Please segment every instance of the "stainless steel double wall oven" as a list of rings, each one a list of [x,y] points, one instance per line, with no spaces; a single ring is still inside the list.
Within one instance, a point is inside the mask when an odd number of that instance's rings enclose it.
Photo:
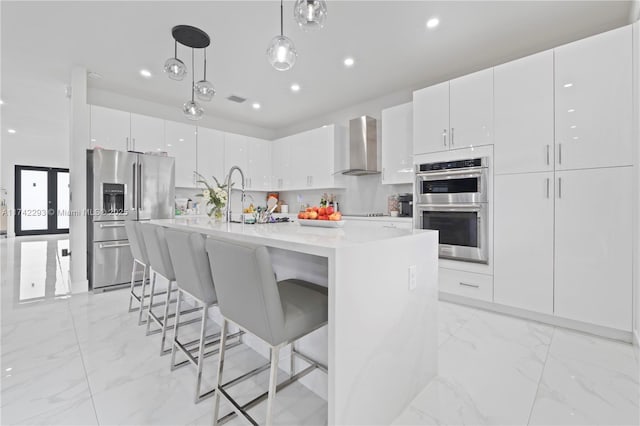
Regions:
[[[416,227],[421,229],[439,230],[439,256],[444,258],[482,263],[488,263],[489,258],[488,235],[488,181],[489,173],[487,156],[453,161],[420,164],[416,166]]]

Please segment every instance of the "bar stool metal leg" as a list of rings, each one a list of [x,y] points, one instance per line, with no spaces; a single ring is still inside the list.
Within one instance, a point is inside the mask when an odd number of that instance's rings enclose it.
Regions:
[[[220,402],[220,390],[222,386],[222,373],[224,361],[225,352],[226,348],[227,326],[227,320],[223,318],[221,329],[220,347],[217,371],[217,376],[215,389],[214,412],[213,422],[214,426],[218,425]]]
[[[154,298],[156,282],[157,278],[157,274],[155,270],[152,271],[153,277],[151,281],[149,300],[147,311],[146,327],[146,331],[145,333],[147,336],[150,335],[151,311],[153,304],[153,298]]]
[[[178,291],[177,297],[176,308],[176,312],[174,328],[174,334],[173,341],[171,347],[171,371],[175,370],[176,366],[175,364],[176,346],[176,342],[178,338],[178,334],[180,321],[180,315],[182,292]]]
[[[270,352],[271,358],[271,363],[269,385],[269,390],[267,403],[267,407],[266,426],[272,426],[272,418],[273,402],[276,393],[277,379],[280,346],[276,346],[271,348]]]
[[[164,313],[162,330],[161,345],[160,356],[165,355],[171,349],[165,349],[166,334],[168,325],[169,311],[169,307],[171,302],[171,298],[172,286],[173,282],[170,280],[168,284]],[[177,323],[178,319],[178,313],[176,310],[175,320]]]
[[[142,286],[140,298],[140,307],[139,312],[138,325],[140,325],[144,324],[143,320],[142,319],[142,313],[144,309],[145,305],[145,303],[144,305],[146,294],[145,296],[146,284],[146,276],[147,268],[146,265],[143,271]]]
[[[200,391],[202,379],[202,371],[205,355],[205,339],[207,316],[208,310],[206,306],[203,306],[202,313],[202,317],[200,337],[200,341],[198,350],[197,367],[197,379],[196,384],[195,403],[199,402],[204,398],[200,396]]]

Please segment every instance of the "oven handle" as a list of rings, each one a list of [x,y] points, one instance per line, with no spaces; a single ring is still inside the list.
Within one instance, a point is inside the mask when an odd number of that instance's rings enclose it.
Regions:
[[[482,210],[483,206],[475,204],[427,204],[429,205],[422,204],[417,205],[417,209],[421,211],[441,211],[454,212],[458,211],[471,212],[479,212]]]
[[[437,178],[448,177],[458,177],[467,175],[470,177],[476,177],[480,176],[488,170],[486,167],[472,167],[474,168],[469,168],[457,170],[448,170],[425,172],[417,171],[416,176],[423,180],[433,180]]]

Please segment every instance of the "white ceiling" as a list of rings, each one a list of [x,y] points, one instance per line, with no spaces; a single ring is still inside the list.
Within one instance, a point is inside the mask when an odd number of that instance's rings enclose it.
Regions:
[[[2,1],[2,70],[3,128],[39,123],[57,131],[67,127],[63,85],[68,83],[72,66],[81,65],[102,75],[103,79],[90,81],[89,86],[178,107],[189,97],[190,81],[174,82],[162,74],[162,64],[174,52],[170,29],[177,24],[195,25],[208,32],[214,42],[208,51],[209,65],[208,75],[218,92],[213,102],[203,104],[207,114],[271,129],[282,128],[402,89],[421,87],[627,24],[631,11],[631,1],[466,1],[328,1],[329,14],[325,28],[319,32],[305,33],[294,26],[291,1],[285,2],[285,33],[294,40],[300,56],[292,71],[278,72],[270,67],[264,55],[268,42],[279,30],[279,1],[164,1],[58,2]],[[231,94],[247,97],[250,101],[239,106],[224,99]],[[425,21],[436,15],[442,24],[435,30],[426,30]],[[357,65],[346,70],[341,61],[347,56],[354,56]],[[142,67],[151,70],[154,76],[146,81],[138,73]],[[182,48],[178,55],[189,65],[188,49]],[[294,81],[303,89],[295,95],[289,88]],[[261,111],[251,109],[252,100],[262,104]]]

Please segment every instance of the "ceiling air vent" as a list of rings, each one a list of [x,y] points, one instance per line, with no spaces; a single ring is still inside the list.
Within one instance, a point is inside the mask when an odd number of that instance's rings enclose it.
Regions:
[[[227,99],[232,102],[238,103],[242,103],[246,101],[246,98],[234,95],[232,95],[227,98]]]

